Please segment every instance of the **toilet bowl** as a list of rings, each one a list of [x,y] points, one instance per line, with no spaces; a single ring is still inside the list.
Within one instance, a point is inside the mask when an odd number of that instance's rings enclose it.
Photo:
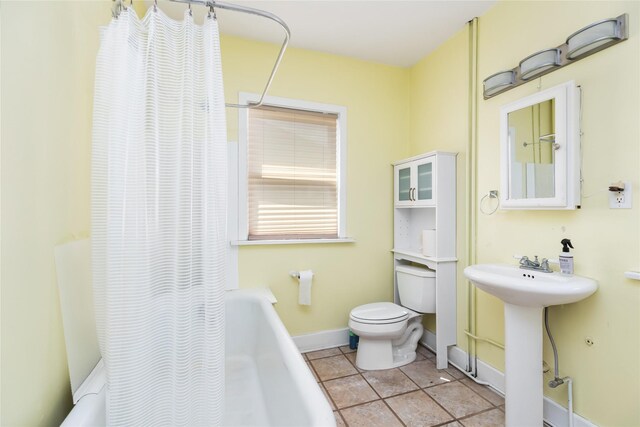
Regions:
[[[351,311],[349,321],[349,329],[360,337],[356,357],[356,366],[361,369],[368,370],[376,370],[389,369],[408,364],[415,360],[417,344],[423,334],[422,313],[435,312],[435,272],[425,268],[403,265],[398,265],[396,269],[398,288],[401,305],[388,302],[371,303],[356,307]]]
[[[365,304],[352,310],[350,314],[349,327],[354,333],[360,337],[356,357],[356,364],[360,369],[373,370],[389,369],[411,363],[416,357],[415,350],[423,332],[422,315],[401,306],[388,302]]]

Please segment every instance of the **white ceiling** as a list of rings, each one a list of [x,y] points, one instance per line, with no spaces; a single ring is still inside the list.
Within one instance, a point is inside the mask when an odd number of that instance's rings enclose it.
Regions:
[[[228,0],[225,2],[243,5],[268,11],[282,18],[291,29],[290,46],[341,55],[398,66],[409,66],[414,64],[462,28],[466,22],[488,10],[496,1],[437,1],[417,0],[411,1],[397,0],[375,1],[353,0],[334,1],[328,0],[293,0],[283,1],[261,0],[246,1],[242,0]],[[281,44],[283,32],[278,25],[266,19],[226,10],[217,10],[221,33]],[[163,1],[159,7],[173,19],[181,19],[187,5]],[[205,15],[205,7],[193,4],[192,8],[197,21]],[[152,1],[146,0],[147,5],[151,5]]]

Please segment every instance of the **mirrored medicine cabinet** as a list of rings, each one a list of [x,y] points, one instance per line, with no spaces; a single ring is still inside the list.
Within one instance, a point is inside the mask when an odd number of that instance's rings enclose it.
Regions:
[[[570,82],[541,91],[501,107],[500,118],[501,163],[501,182],[500,205],[502,209],[576,209],[580,203],[580,162],[579,115],[579,91],[574,82]]]

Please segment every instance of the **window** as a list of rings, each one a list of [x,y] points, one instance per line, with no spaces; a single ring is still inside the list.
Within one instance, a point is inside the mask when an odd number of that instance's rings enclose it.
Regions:
[[[345,237],[344,216],[345,211],[344,164],[346,149],[344,134],[346,118],[346,109],[342,107],[269,97],[261,107],[241,111],[240,162],[245,164],[240,169],[240,191],[241,217],[240,238],[249,241],[287,241],[330,239],[334,240]],[[251,95],[245,95],[241,102],[251,101]]]

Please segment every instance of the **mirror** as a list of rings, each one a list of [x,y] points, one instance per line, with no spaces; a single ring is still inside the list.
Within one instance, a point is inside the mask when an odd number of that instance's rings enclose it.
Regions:
[[[579,151],[576,103],[577,90],[573,81],[541,92],[501,107],[501,208],[506,209],[575,209],[579,203]]]
[[[551,99],[509,113],[508,117],[510,162],[509,160],[510,190],[510,197],[515,199],[530,198],[545,198],[554,197],[555,193],[554,184],[554,162],[555,158],[554,147],[558,147],[555,142],[555,129],[554,122],[555,100]]]

